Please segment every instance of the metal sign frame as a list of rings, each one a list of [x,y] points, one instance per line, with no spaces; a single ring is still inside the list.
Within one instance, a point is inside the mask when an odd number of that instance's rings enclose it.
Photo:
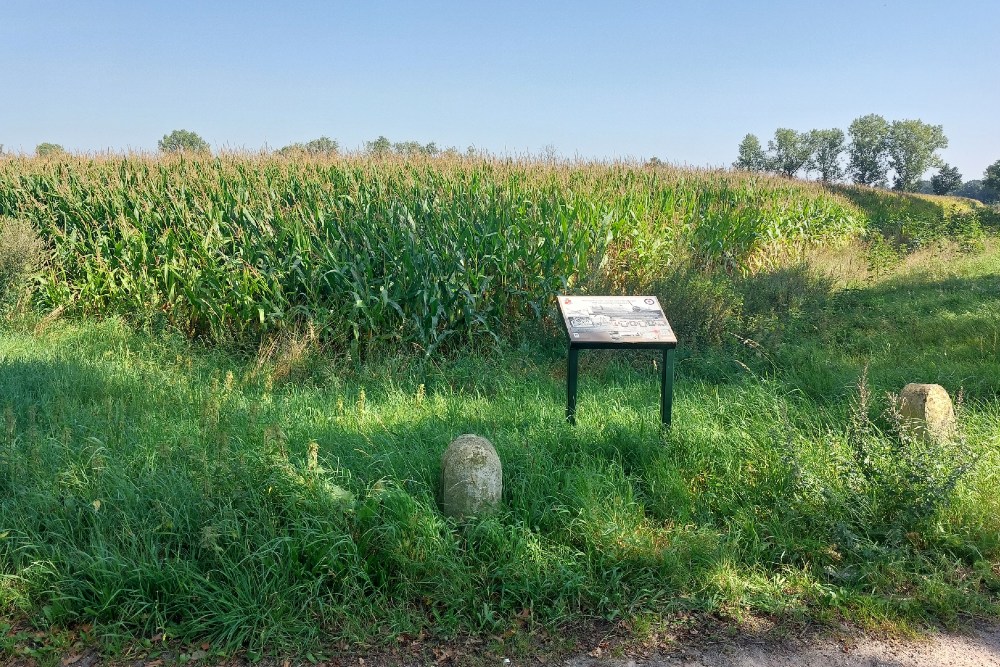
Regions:
[[[677,339],[655,296],[593,296],[557,295],[558,303],[563,318],[569,344],[567,362],[567,397],[566,420],[574,426],[577,404],[579,351],[583,349],[606,349],[629,350],[657,349],[662,350],[660,373],[661,388],[660,407],[661,425],[669,427],[672,419],[674,354],[677,344]]]

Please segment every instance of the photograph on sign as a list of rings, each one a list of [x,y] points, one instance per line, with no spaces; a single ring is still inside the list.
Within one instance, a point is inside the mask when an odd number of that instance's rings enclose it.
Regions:
[[[559,295],[558,300],[571,343],[601,342],[626,344],[635,343],[676,343],[676,337],[656,297],[652,296],[571,296]]]

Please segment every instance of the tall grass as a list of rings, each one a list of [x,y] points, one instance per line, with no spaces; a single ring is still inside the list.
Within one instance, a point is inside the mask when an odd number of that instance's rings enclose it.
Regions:
[[[317,356],[296,382],[278,382],[289,370],[278,352],[257,362],[172,336],[142,334],[116,318],[54,323],[43,332],[7,332],[0,345],[0,622],[67,628],[89,625],[108,646],[163,636],[227,651],[297,652],[342,642],[392,644],[406,637],[503,636],[520,626],[556,634],[587,618],[634,624],[645,615],[702,612],[736,618],[752,613],[810,622],[944,622],[1000,612],[1000,496],[1000,401],[1000,253],[958,257],[939,272],[933,263],[784,312],[787,345],[765,339],[756,347],[709,350],[679,365],[674,427],[661,433],[657,419],[658,375],[650,364],[589,356],[578,426],[564,422],[564,357],[531,345],[511,355],[458,355],[435,364],[403,364],[401,357],[371,359],[360,367]],[[460,524],[441,515],[435,502],[441,451],[454,436],[470,431],[490,436],[504,464],[504,495],[498,513]],[[964,387],[961,440],[941,448],[916,448],[892,435],[887,394],[916,379],[941,383],[955,394]],[[0,631],[0,658],[34,649],[32,634],[20,646]],[[778,295],[757,275],[754,290]]]
[[[218,340],[255,340],[269,333],[312,325],[334,346],[359,352],[388,344],[429,353],[456,342],[504,336],[546,312],[556,291],[600,286],[647,290],[680,258],[733,272],[753,272],[803,244],[842,241],[863,229],[863,213],[844,198],[811,184],[722,172],[640,168],[623,164],[539,164],[506,160],[443,159],[407,161],[350,158],[315,160],[238,156],[211,158],[129,156],[51,160],[9,159],[0,162],[0,213],[33,221],[50,243],[55,259],[43,281],[42,307],[73,305],[84,313],[122,313],[161,320],[192,335]]]
[[[956,238],[965,244],[980,246],[987,228],[1000,228],[1000,218],[995,210],[976,201],[965,198],[894,192],[881,189],[858,186],[833,186],[833,191],[845,197],[865,211],[868,219],[867,225],[870,232],[877,233],[890,240],[896,245],[911,249],[922,247],[947,237]]]
[[[770,268],[801,247],[888,229],[877,222],[894,206],[916,205],[911,199],[765,177],[614,165],[548,165],[484,160],[290,160],[269,157],[0,159],[0,212],[41,231],[50,257],[39,280],[38,306],[162,321],[191,336],[251,343],[267,336],[255,361],[169,335],[139,333],[116,317],[54,323],[0,335],[0,657],[35,649],[6,634],[6,621],[64,628],[90,624],[106,644],[159,635],[233,651],[297,651],[334,641],[388,643],[426,633],[504,635],[520,625],[557,630],[584,619],[626,620],[679,611],[886,622],[954,621],[961,615],[998,613],[1000,406],[997,401],[1000,270],[996,249],[895,276],[878,275],[858,288],[833,293],[830,281],[793,267]],[[699,325],[708,347],[679,360],[675,426],[663,433],[653,408],[659,375],[648,364],[592,359],[578,427],[564,423],[564,358],[541,345],[415,364],[407,355],[511,333],[546,313],[554,290],[648,289],[661,296],[682,332]],[[504,461],[505,493],[499,513],[460,525],[442,517],[434,501],[440,451],[453,436],[470,431],[490,436]],[[937,382],[967,397],[962,419],[970,466],[945,451],[902,459],[880,397],[914,380]],[[396,346],[404,349],[355,365],[311,352],[318,338],[359,354]],[[862,367],[870,367],[871,409],[847,407]],[[716,346],[742,308],[744,346]],[[931,229],[947,219],[928,210]],[[904,470],[880,479],[874,470]]]

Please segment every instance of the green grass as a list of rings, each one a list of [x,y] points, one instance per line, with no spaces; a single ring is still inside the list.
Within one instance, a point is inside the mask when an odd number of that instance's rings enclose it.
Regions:
[[[584,619],[630,620],[694,610],[736,619],[755,613],[814,623],[845,619],[871,626],[951,622],[1000,612],[1000,399],[1000,255],[994,243],[983,253],[941,256],[929,251],[874,280],[837,287],[795,268],[762,272],[719,289],[741,298],[741,318],[725,319],[724,343],[681,352],[673,429],[662,435],[657,424],[657,379],[652,357],[593,353],[582,357],[578,427],[564,424],[564,359],[557,331],[472,354],[425,360],[408,352],[358,363],[289,336],[251,358],[164,333],[143,333],[121,319],[58,321],[10,328],[0,339],[0,406],[4,420],[0,450],[0,604],[8,622],[63,627],[86,623],[109,648],[158,633],[229,650],[300,652],[331,642],[381,643],[423,631],[445,638],[465,633],[500,634],[530,615],[529,628],[560,628]],[[492,438],[505,468],[504,498],[499,514],[458,525],[440,515],[435,498],[439,456],[450,439],[467,431]],[[913,454],[892,437],[885,395],[911,381],[938,382],[962,398],[963,445]],[[913,475],[866,476],[858,451],[871,453],[877,465]],[[940,476],[967,458],[977,463],[953,490]],[[858,408],[858,382],[866,366],[872,399]]]

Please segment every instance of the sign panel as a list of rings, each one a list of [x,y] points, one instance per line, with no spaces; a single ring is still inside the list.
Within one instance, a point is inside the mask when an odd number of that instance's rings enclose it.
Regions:
[[[618,343],[624,345],[644,343],[676,344],[677,339],[656,297],[652,296],[574,296],[558,295],[558,301],[571,345],[575,343]]]

